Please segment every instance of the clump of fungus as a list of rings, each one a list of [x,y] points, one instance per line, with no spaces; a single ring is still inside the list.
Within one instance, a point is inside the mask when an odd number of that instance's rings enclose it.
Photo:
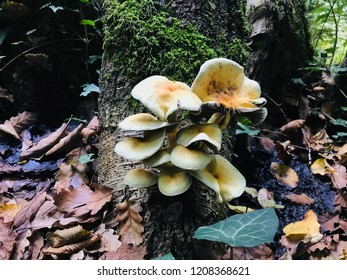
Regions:
[[[222,141],[222,128],[226,127],[229,121],[234,116],[230,114],[231,109],[241,113],[245,113],[258,118],[257,122],[261,122],[266,116],[266,109],[261,107],[265,101],[260,95],[260,89],[259,84],[245,77],[241,66],[234,62],[223,58],[218,58],[206,62],[202,66],[191,88],[184,83],[170,80],[162,76],[151,76],[137,84],[132,91],[132,96],[139,101],[154,114],[146,113],[141,113],[130,116],[119,123],[120,128],[126,130],[143,131],[143,137],[129,137],[118,143],[114,149],[117,154],[129,160],[141,161],[145,168],[136,168],[128,172],[124,179],[125,184],[134,188],[143,188],[157,185],[161,193],[168,196],[173,196],[181,194],[188,190],[194,181],[199,182],[215,191],[217,201],[223,203],[240,196],[245,191],[246,181],[242,174],[227,160],[219,155],[213,153],[221,149]],[[193,123],[184,119],[184,114],[178,119],[178,111],[181,109],[198,114],[204,104],[213,104],[230,110],[219,111],[212,115],[207,123]]]

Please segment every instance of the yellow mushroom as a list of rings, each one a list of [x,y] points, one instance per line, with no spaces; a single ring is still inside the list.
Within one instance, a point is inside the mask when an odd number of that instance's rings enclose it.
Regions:
[[[199,170],[203,169],[209,164],[211,160],[211,156],[206,152],[199,150],[189,149],[181,145],[176,145],[178,146],[175,146],[171,153],[171,162],[176,166],[183,169],[188,170]]]
[[[188,172],[193,176],[212,189],[217,192],[217,199],[220,197],[221,202],[228,202],[235,198],[239,197],[245,190],[246,186],[246,181],[243,175],[226,159],[219,155],[215,155],[215,161],[211,164],[207,166],[205,170],[192,171]],[[218,190],[216,191],[217,187],[218,183]]]
[[[120,142],[116,144],[115,148],[115,152],[119,155],[129,160],[143,160],[150,157],[158,151],[162,147],[165,137],[165,129],[159,129],[151,132],[147,137],[139,138],[141,137],[131,137],[127,138]]]
[[[199,111],[202,102],[191,90],[189,86],[184,83],[170,80],[163,76],[156,75],[147,78],[136,85],[132,91],[132,96],[138,100],[161,120],[166,121],[170,115],[178,110],[179,108],[190,111]]]
[[[200,141],[204,141],[208,142],[214,146],[219,150],[221,147],[222,137],[222,133],[218,125],[214,124],[198,124],[185,127],[179,130],[176,137],[177,144],[179,144],[186,147],[195,142]]]
[[[192,183],[192,179],[191,178],[187,173],[186,171],[175,167],[174,167],[163,170],[159,175],[158,184],[158,185],[160,192],[165,195],[169,196],[173,196],[181,194],[188,190]]]
[[[175,123],[165,122],[158,120],[157,118],[150,114],[146,113],[140,113],[128,117],[119,123],[119,128],[123,129],[124,130],[130,130],[141,131],[154,130],[158,129],[175,125]]]
[[[139,188],[143,188],[155,185],[158,181],[158,176],[154,173],[150,171],[140,168],[137,168],[130,170],[124,178],[124,183],[129,186],[132,187]]]
[[[171,155],[170,152],[171,150],[167,148],[165,149],[160,150],[150,157],[143,160],[142,161],[143,164],[150,167],[160,167],[170,162]]]

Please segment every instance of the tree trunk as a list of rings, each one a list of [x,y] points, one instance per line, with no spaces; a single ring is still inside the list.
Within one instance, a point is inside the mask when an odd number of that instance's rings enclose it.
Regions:
[[[248,54],[247,40],[250,34],[245,11],[245,1],[238,0],[188,1],[157,1],[145,0],[137,1],[131,0],[125,1],[107,0],[104,4],[105,17],[104,22],[105,37],[103,62],[100,80],[99,116],[101,124],[100,149],[98,167],[98,177],[101,184],[116,189],[115,204],[126,198],[139,203],[143,208],[144,242],[150,259],[171,252],[177,259],[208,258],[221,258],[215,254],[218,250],[208,242],[204,255],[194,248],[192,236],[197,227],[214,223],[227,216],[227,206],[216,203],[212,191],[196,184],[185,193],[175,197],[165,197],[155,188],[134,191],[127,189],[122,180],[127,171],[136,167],[139,163],[127,161],[113,153],[116,143],[129,135],[117,127],[118,123],[128,115],[144,110],[129,97],[132,87],[141,80],[151,75],[161,75],[190,84],[196,75],[201,64],[208,59],[222,56],[230,58],[245,66]],[[260,67],[269,61],[258,59],[260,65],[255,72],[255,56],[251,56],[251,73],[256,73],[263,80],[262,71],[268,71],[269,67]],[[224,146],[223,157],[232,160],[232,138],[229,146]],[[275,45],[275,38],[271,44]],[[253,34],[253,40],[257,37]]]
[[[247,0],[247,15],[252,26],[251,38],[251,52],[249,64],[249,76],[259,82],[263,92],[268,98],[268,103],[269,115],[268,119],[271,124],[278,127],[287,122],[289,118],[298,118],[300,113],[305,105],[301,95],[290,87],[291,78],[295,78],[298,68],[305,66],[312,57],[312,49],[310,43],[307,21],[305,17],[305,1],[299,0],[273,1],[267,0]],[[286,112],[287,116],[283,114]]]

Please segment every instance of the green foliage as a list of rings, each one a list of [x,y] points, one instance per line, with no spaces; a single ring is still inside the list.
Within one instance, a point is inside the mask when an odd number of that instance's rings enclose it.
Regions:
[[[86,96],[90,94],[92,92],[100,93],[100,90],[98,86],[97,86],[93,83],[91,84],[87,83],[82,86],[83,88],[83,92],[79,95],[84,96]]]
[[[278,226],[279,222],[278,218],[273,208],[265,208],[267,209],[256,210],[242,214],[237,214],[215,224],[198,228],[195,232],[193,238],[221,242],[232,246],[253,247],[268,242],[272,242]]]
[[[183,80],[191,82],[203,61],[220,56],[227,56],[244,63],[248,56],[248,52],[243,45],[241,40],[227,41],[225,36],[221,35],[218,40],[212,41],[198,31],[196,27],[190,24],[184,24],[180,19],[170,16],[169,9],[165,7],[158,10],[154,1],[150,0],[143,0],[139,1],[131,0],[123,1],[111,0],[107,0],[106,3],[109,7],[104,18],[105,27],[104,32],[104,48],[113,56],[112,59],[120,74],[126,77],[129,82],[133,85],[148,76],[158,74],[166,76],[174,80]]]
[[[92,162],[95,160],[95,154],[91,153],[83,155],[82,154],[79,158],[79,162],[82,164],[84,164]]]
[[[307,0],[306,2],[308,9],[308,17],[310,26],[311,40],[315,50],[315,59],[320,65],[327,66],[334,64],[340,64],[346,54],[347,48],[346,34],[345,33],[347,29],[347,8],[345,0],[316,0],[318,1]]]
[[[171,253],[169,253],[165,255],[154,259],[155,260],[175,260],[175,259]]]

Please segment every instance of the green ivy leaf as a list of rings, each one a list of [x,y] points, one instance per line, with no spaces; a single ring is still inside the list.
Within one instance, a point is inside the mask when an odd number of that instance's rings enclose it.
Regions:
[[[175,260],[175,259],[171,253],[169,253],[165,255],[154,259],[155,260]]]
[[[85,154],[80,156],[79,158],[79,162],[82,164],[84,164],[89,163],[94,161],[94,158],[92,157],[96,156],[92,153],[88,153],[90,154]]]
[[[237,124],[236,135],[243,134],[248,134],[249,136],[253,136],[259,133],[260,131],[256,129],[251,129],[247,126],[239,122],[237,122]]]
[[[279,222],[278,218],[273,208],[265,208],[267,209],[256,210],[242,214],[237,214],[215,224],[198,228],[195,232],[193,237],[197,239],[202,239],[220,242],[233,246],[252,247],[268,242],[272,242],[278,226]]]
[[[84,19],[80,21],[80,24],[83,25],[93,26],[94,28],[95,24],[95,21],[87,19]]]
[[[60,6],[51,5],[47,6],[55,13],[59,10],[64,10],[64,7]]]
[[[102,58],[101,55],[92,55],[88,57],[87,62],[87,63],[92,64],[96,61]]]
[[[335,120],[332,120],[330,121],[333,125],[346,127],[347,129],[347,120],[346,120],[339,118]]]
[[[82,86],[83,88],[83,92],[79,95],[84,96],[86,96],[90,94],[92,92],[100,93],[100,88],[93,83],[91,84],[87,83]]]

